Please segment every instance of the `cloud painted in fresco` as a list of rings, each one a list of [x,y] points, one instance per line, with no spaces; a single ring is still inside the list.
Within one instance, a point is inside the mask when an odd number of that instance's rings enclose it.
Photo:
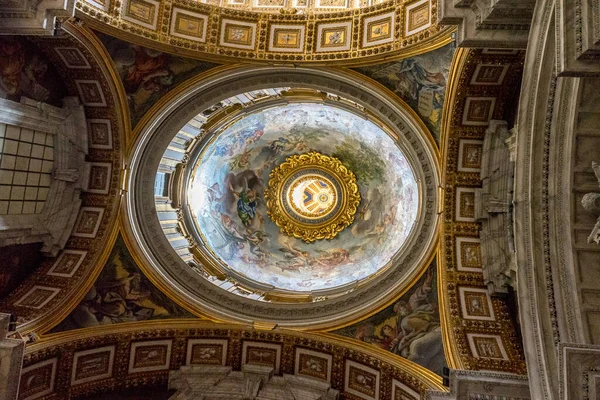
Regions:
[[[418,211],[418,187],[407,159],[389,136],[373,123],[347,111],[324,105],[295,103],[291,105],[274,107],[245,117],[228,128],[206,149],[198,164],[189,193],[189,200],[201,231],[210,247],[220,259],[234,270],[252,280],[286,290],[303,291],[332,288],[364,279],[384,267],[399,250],[411,231]],[[337,157],[356,174],[362,199],[354,223],[332,240],[322,240],[308,244],[300,240],[283,235],[267,215],[263,195],[271,170],[291,155],[304,153],[313,150]]]

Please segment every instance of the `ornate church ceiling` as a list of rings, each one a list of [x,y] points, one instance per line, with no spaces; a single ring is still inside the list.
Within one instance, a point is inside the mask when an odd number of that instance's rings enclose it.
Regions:
[[[450,83],[451,95],[444,110],[442,135],[444,171],[444,220],[440,240],[439,258],[441,287],[445,289],[441,293],[440,302],[445,310],[445,345],[455,368],[479,369],[525,373],[525,364],[514,316],[510,310],[508,297],[491,296],[483,279],[483,264],[489,261],[483,259],[480,235],[480,224],[475,213],[475,194],[482,185],[480,173],[483,165],[483,140],[492,120],[507,120],[511,118],[511,110],[514,105],[514,87],[519,87],[524,53],[515,51],[484,49],[480,50],[460,50],[453,64],[454,72]]]
[[[130,162],[132,172],[128,200],[129,237],[138,237],[131,245],[149,274],[154,275],[163,290],[184,294],[188,306],[203,314],[209,310],[223,318],[300,327],[330,326],[347,321],[360,309],[387,301],[413,281],[432,257],[437,219],[436,208],[437,156],[433,140],[415,114],[403,103],[387,104],[381,101],[383,88],[371,85],[358,92],[354,85],[355,74],[348,72],[266,68],[263,73],[253,67],[222,71],[192,81],[170,100],[156,106],[148,119],[139,124],[141,138]],[[308,242],[300,238],[290,238],[269,218],[264,190],[273,170],[290,155],[302,154],[313,150],[339,158],[344,168],[356,175],[361,202],[353,225],[341,231],[336,238]],[[156,237],[157,230],[164,231],[165,238]],[[164,155],[159,161],[154,155],[160,152]]]
[[[268,343],[285,374],[302,373],[294,357],[304,349],[330,363],[332,373],[326,380],[348,398],[391,398],[400,392],[413,399],[427,388],[443,389],[439,375],[444,365],[523,373],[522,354],[505,299],[486,298],[477,259],[478,223],[454,217],[464,212],[458,199],[480,184],[474,163],[465,170],[459,155],[463,143],[480,141],[489,118],[506,118],[510,92],[518,83],[521,53],[510,56],[475,51],[450,65],[455,48],[445,45],[448,32],[435,28],[435,3],[429,6],[425,20],[413,16],[423,10],[395,2],[317,16],[265,14],[233,5],[215,18],[203,19],[216,5],[143,2],[160,17],[141,25],[134,2],[77,2],[80,18],[119,39],[68,23],[64,27],[72,36],[21,43],[24,58],[40,79],[21,86],[21,94],[29,96],[50,102],[66,93],[82,98],[88,120],[91,149],[87,160],[101,166],[103,187],[85,194],[75,231],[58,257],[44,260],[35,271],[6,279],[17,287],[1,301],[2,310],[17,313],[23,334],[35,331],[42,339],[28,349],[24,378],[38,377],[21,398],[81,397],[115,388],[165,384],[169,371],[191,363],[195,344],[224,345],[221,362],[239,369],[249,358],[244,342]],[[335,157],[355,176],[360,199],[351,223],[332,238],[308,242],[286,235],[270,217],[264,190],[270,183],[272,171],[289,157],[314,151]],[[196,58],[198,50],[214,61],[237,59],[325,62],[348,59],[348,66],[392,55],[405,58],[350,70],[332,68],[221,66],[172,54],[176,51]],[[312,207],[313,195],[325,195],[316,217],[337,213],[336,177],[321,168],[296,195],[289,191],[289,206]],[[303,26],[298,32],[313,54],[274,50],[276,24]],[[257,39],[255,50],[232,47],[233,33],[227,23],[242,20]],[[170,352],[146,370],[136,370],[135,356],[146,347]],[[320,51],[326,28],[348,39],[350,50]],[[504,84],[478,79],[479,65],[499,67]],[[372,375],[376,388],[349,381],[350,365]],[[97,380],[80,371],[80,361],[95,354],[99,357]],[[66,89],[44,87],[55,69]],[[444,207],[441,249],[437,249],[437,220]],[[185,28],[166,25],[167,15],[178,14]],[[444,180],[440,180],[438,145],[443,150]],[[484,99],[490,107],[485,112],[471,107]],[[391,28],[398,39],[391,45],[384,36]],[[285,326],[322,333],[287,332]],[[472,297],[485,306],[483,311],[473,308]],[[196,32],[177,32],[196,23]]]
[[[291,8],[276,2],[249,2],[214,4],[207,2],[176,1],[170,2],[129,0],[124,2],[105,0],[76,1],[75,15],[93,27],[108,34],[164,51],[172,51],[193,58],[204,58],[219,62],[298,62],[324,65],[333,60],[340,64],[353,65],[369,63],[384,56],[406,56],[432,49],[450,41],[451,28],[437,25],[437,0],[425,0],[409,3],[402,0],[387,1],[372,5],[353,4],[336,0],[311,3],[310,10],[296,2]]]

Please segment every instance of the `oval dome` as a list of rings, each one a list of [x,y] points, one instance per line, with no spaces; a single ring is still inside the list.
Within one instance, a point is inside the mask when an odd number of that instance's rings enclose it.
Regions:
[[[126,207],[129,234],[136,238],[133,244],[136,254],[147,262],[145,271],[158,286],[199,315],[212,315],[240,322],[317,329],[348,323],[369,309],[386,304],[415,281],[433,256],[438,220],[438,160],[434,142],[414,112],[380,86],[347,70],[251,66],[237,67],[198,78],[160,104],[141,127],[131,155]]]
[[[324,104],[293,103],[271,107],[248,114],[223,129],[203,150],[195,162],[187,188],[187,197],[201,241],[229,268],[252,281],[286,291],[314,291],[348,285],[365,279],[387,266],[409,235],[419,212],[419,187],[407,158],[389,135],[375,123],[350,111]],[[352,224],[340,232],[334,239],[309,242],[285,235],[267,215],[267,205],[264,194],[271,172],[290,156],[312,151],[339,159],[346,168],[355,174],[361,199]],[[327,213],[336,208],[336,192],[333,178],[313,173],[294,180],[285,202],[297,202],[301,211],[322,201],[324,206],[316,215]]]

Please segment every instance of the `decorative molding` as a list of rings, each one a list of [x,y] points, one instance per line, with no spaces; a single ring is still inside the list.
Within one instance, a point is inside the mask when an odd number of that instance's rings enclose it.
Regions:
[[[475,194],[483,184],[479,174],[486,156],[483,141],[489,120],[501,117],[508,109],[511,97],[520,82],[523,52],[507,52],[492,53],[480,50],[458,50],[458,57],[455,61],[449,85],[448,106],[444,108],[442,136],[442,158],[444,162],[444,197],[442,201],[444,212],[442,233],[438,261],[438,267],[441,291],[440,298],[444,331],[444,345],[447,352],[449,366],[466,370],[484,370],[518,374],[524,374],[526,370],[519,338],[509,315],[507,299],[488,296],[482,268],[485,264],[481,252],[480,223],[476,221]],[[502,79],[503,85],[473,85],[475,73],[480,74],[479,65],[509,65],[508,70]],[[465,117],[468,99],[484,98],[488,100],[485,111],[477,114],[481,116],[475,125],[464,125]]]
[[[112,345],[75,352],[73,356],[73,360],[71,378],[70,384],[73,386],[92,382],[113,377],[113,367],[115,359],[115,350],[116,346]]]
[[[47,275],[60,277],[67,278],[72,278],[79,268],[83,262],[88,252],[81,250],[64,250],[57,259],[47,273]]]
[[[187,346],[186,365],[200,364],[215,365],[221,365],[225,367],[228,353],[228,339],[188,339]]]
[[[495,373],[486,371],[476,371],[456,370],[452,369],[449,376],[450,386],[450,392],[434,391],[427,390],[424,400],[480,400],[523,400],[534,399],[530,396],[529,383],[526,376],[510,374]]]
[[[574,0],[557,0],[555,4],[556,33],[555,34],[557,75],[562,76],[600,76],[600,3],[596,1]]]
[[[355,9],[355,3],[336,0],[312,1],[301,12],[299,4],[289,8],[274,5],[274,1],[242,0],[238,2],[190,2],[186,0],[127,0],[123,5],[106,7],[106,3],[99,4],[92,0],[75,0],[75,16],[93,28],[116,37],[165,52],[225,63],[245,61],[285,64],[309,63],[322,65],[334,61],[339,65],[360,65],[423,53],[449,43],[452,29],[437,27],[435,12],[438,0],[424,0],[405,6],[405,0],[394,0]]]
[[[44,363],[69,367],[56,369],[50,396],[84,397],[93,393],[110,396],[110,392],[151,384],[164,385],[169,380],[170,387],[180,389],[186,379],[178,379],[188,373],[210,380],[211,374],[253,375],[267,377],[283,385],[298,384],[302,390],[322,388],[333,400],[338,392],[342,392],[347,383],[364,396],[367,389],[360,391],[360,385],[373,386],[358,376],[363,372],[377,377],[373,384],[379,384],[379,391],[372,396],[383,398],[383,393],[391,393],[393,384],[410,393],[419,393],[427,389],[444,390],[440,377],[412,362],[365,343],[331,334],[316,334],[278,329],[268,331],[251,329],[238,325],[227,325],[192,319],[170,319],[100,326],[47,335],[27,347],[23,365],[28,371]],[[280,360],[279,373],[272,366],[249,363],[241,356],[252,347],[259,349],[272,349],[279,353]],[[225,345],[224,360],[209,364],[187,363],[195,357],[210,353],[198,352],[190,358],[190,344],[202,346]],[[301,371],[297,361],[302,354],[312,358],[327,360],[327,380]],[[355,368],[354,380],[345,380],[346,369],[351,366]],[[143,371],[135,368],[137,355],[138,368],[152,367]],[[166,357],[170,345],[170,357]],[[167,368],[164,360],[170,360]]]
[[[591,233],[588,238],[588,243],[594,242],[600,245],[600,193],[596,192],[588,192],[582,197],[581,203],[584,209],[591,213],[599,216],[594,227]],[[592,169],[598,182],[600,188],[600,164],[594,161],[592,164]]]
[[[14,305],[20,307],[24,307],[36,309],[38,310],[42,308],[52,300],[61,290],[60,288],[41,286],[37,285],[33,287],[19,299],[15,301]]]
[[[249,365],[254,365],[265,366],[271,368],[275,374],[279,374],[282,354],[282,346],[278,344],[250,341],[243,341],[242,350],[242,366]]]
[[[529,28],[531,24],[533,12],[536,2],[532,0],[519,1],[511,0],[500,0],[493,3],[489,3],[482,0],[441,0],[438,9],[438,17],[440,25],[457,25],[457,45],[463,47],[481,47],[522,49],[527,48]]]
[[[297,347],[295,351],[295,374],[324,380],[330,383],[332,378],[331,374],[332,370],[333,356],[330,354]]]
[[[170,365],[172,346],[172,340],[168,339],[166,340],[143,341],[131,343],[131,345],[128,369],[128,374],[139,373],[154,371],[168,370]]]
[[[0,34],[21,35],[35,35],[52,36],[59,27],[61,20],[72,16],[75,4],[75,0],[47,0],[43,1],[29,0],[5,0],[0,6]]]
[[[600,394],[598,390],[600,387],[600,346],[569,343],[561,343],[558,349],[559,366],[560,370],[558,374],[560,378],[564,383],[559,394],[561,400],[573,400],[577,399],[590,400],[597,399]]]
[[[267,204],[267,214],[285,235],[301,239],[307,243],[325,239],[333,239],[344,229],[351,225],[361,199],[354,172],[345,167],[339,159],[316,152],[309,152],[303,154],[293,155],[277,166],[270,172],[270,179],[264,193],[264,198]],[[294,190],[293,184],[299,183],[298,174],[307,169],[317,175],[307,175],[308,179],[316,177],[330,190],[324,195],[329,202],[321,218],[306,213],[297,207],[292,197]]]
[[[380,392],[380,372],[377,370],[351,360],[345,360],[345,370],[344,391],[358,398],[366,400],[379,400]]]

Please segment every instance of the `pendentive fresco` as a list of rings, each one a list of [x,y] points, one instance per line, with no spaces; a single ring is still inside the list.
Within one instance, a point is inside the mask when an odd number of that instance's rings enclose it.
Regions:
[[[442,342],[442,337],[437,289],[437,281],[436,262],[434,261],[420,279],[399,299],[383,310],[357,323],[333,332],[334,333],[353,338],[369,343],[415,362],[441,375],[443,368],[446,364]]]
[[[67,318],[54,328],[53,332],[126,322],[130,322],[159,319],[192,317],[193,315],[175,304],[146,278],[134,261],[121,236],[119,236],[109,258],[96,281],[83,299],[75,308]]]

